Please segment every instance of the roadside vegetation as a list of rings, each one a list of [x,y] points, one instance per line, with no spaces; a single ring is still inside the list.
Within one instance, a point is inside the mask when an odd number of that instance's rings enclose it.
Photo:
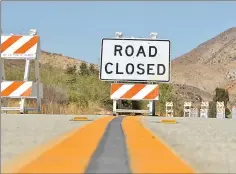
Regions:
[[[102,113],[100,114],[108,113],[112,111],[112,100],[110,100],[110,83],[106,82],[100,81],[98,77],[99,73],[97,69],[92,65],[87,64],[82,62],[79,67],[73,66],[68,66],[65,70],[57,69],[49,65],[40,65],[40,79],[44,86],[44,97],[42,100],[42,113],[49,114],[91,114],[95,113],[97,114]],[[178,103],[177,97],[174,92],[172,86],[168,84],[160,84],[160,99],[157,103],[156,112],[157,110],[158,115],[163,115],[165,112],[165,101],[172,101],[177,103],[175,106],[176,114],[180,113],[180,108],[178,107]],[[24,63],[21,63],[18,65],[7,63],[5,70],[7,80],[22,80],[24,73]],[[146,109],[148,102],[125,101],[122,103],[123,107],[137,109]],[[34,80],[34,68],[31,68],[30,71],[29,80]],[[18,104],[19,100],[10,100],[9,102],[12,106]],[[36,103],[34,101],[30,101],[26,103],[29,106],[35,106]]]
[[[85,63],[81,63],[80,67],[78,69],[75,66],[69,67],[65,70],[57,69],[51,66],[47,65],[40,65],[40,79],[44,86],[44,97],[42,100],[42,113],[53,114],[75,114],[98,113],[111,110],[112,103],[109,99],[110,84],[106,82],[103,82],[98,79],[98,71],[92,66],[94,65],[89,66]],[[24,72],[24,64],[18,65],[11,64],[7,64],[5,68],[6,72],[6,80],[22,80]],[[30,75],[29,79],[34,81],[34,68],[30,68]],[[16,105],[20,101],[10,100],[11,105]],[[35,105],[35,101],[31,101],[26,103],[29,106]]]
[[[227,105],[229,101],[229,94],[227,90],[222,88],[216,88],[215,91],[215,96],[214,94],[213,99],[209,104],[209,117],[212,118],[216,118],[216,103],[219,102],[224,102],[225,110],[225,114],[227,118],[229,118],[231,114],[231,113],[228,107],[227,106]]]

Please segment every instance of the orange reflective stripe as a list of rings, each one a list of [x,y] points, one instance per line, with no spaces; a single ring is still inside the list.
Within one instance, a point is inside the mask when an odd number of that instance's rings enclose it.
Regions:
[[[6,41],[1,44],[1,53],[8,49],[8,48],[21,38],[23,36],[12,36],[10,37],[6,40]]]
[[[36,44],[37,44],[39,39],[38,40],[38,36],[33,36],[35,37],[32,37],[29,41],[24,44],[13,53],[18,54],[22,54],[26,52]]]

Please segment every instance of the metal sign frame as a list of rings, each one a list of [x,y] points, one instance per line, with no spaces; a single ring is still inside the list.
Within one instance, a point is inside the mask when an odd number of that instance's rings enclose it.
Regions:
[[[148,110],[142,110],[124,109],[119,109],[121,106],[121,101],[126,99],[120,99],[118,100],[113,100],[113,114],[114,116],[118,114],[119,113],[147,113],[151,116],[154,116],[155,114],[155,100],[149,100],[149,104],[147,104]],[[101,79],[102,61],[102,49],[104,48],[101,48],[100,67],[99,75],[99,79],[102,81],[108,81],[112,83],[135,83],[154,84],[158,84],[159,81],[140,81],[136,80],[132,81],[123,79],[121,80],[116,79],[110,80]],[[109,38],[112,40],[116,39],[123,40],[127,39],[130,40],[152,40],[150,41],[156,40],[157,33],[151,33],[150,36],[151,36],[150,39],[144,38],[122,38],[123,36],[124,35],[120,32],[116,32],[116,37],[112,39],[113,38]],[[170,48],[170,40],[166,40],[164,41],[169,41],[169,81],[166,83],[169,83],[171,79],[171,75],[170,77],[171,71],[171,67]],[[141,100],[137,100],[135,101],[139,101]]]

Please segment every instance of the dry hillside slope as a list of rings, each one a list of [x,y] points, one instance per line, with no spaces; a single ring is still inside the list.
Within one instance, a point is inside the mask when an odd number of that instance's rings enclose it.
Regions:
[[[236,82],[235,84],[236,76],[236,27],[234,27],[221,33],[215,37],[201,44],[191,51],[178,58],[174,59],[172,62],[172,79],[173,83],[178,84],[183,84],[193,86],[210,93],[212,93],[216,87],[224,87],[228,89],[230,94],[236,94]]]
[[[41,51],[40,63],[43,64],[47,64],[52,66],[56,68],[62,69],[66,69],[68,67],[66,66],[76,65],[78,71],[81,63],[84,62],[88,65],[92,64],[92,63],[90,63],[77,59],[62,55],[63,54],[50,53],[45,51]],[[98,65],[94,64],[93,65],[95,66],[93,67],[98,68]]]

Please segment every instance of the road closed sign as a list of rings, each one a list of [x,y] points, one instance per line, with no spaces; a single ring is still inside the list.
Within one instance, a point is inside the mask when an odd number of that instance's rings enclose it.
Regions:
[[[102,40],[101,53],[100,75],[100,79],[106,81],[147,81],[166,82],[170,81],[170,40],[162,40],[140,39],[114,39],[106,38]]]

